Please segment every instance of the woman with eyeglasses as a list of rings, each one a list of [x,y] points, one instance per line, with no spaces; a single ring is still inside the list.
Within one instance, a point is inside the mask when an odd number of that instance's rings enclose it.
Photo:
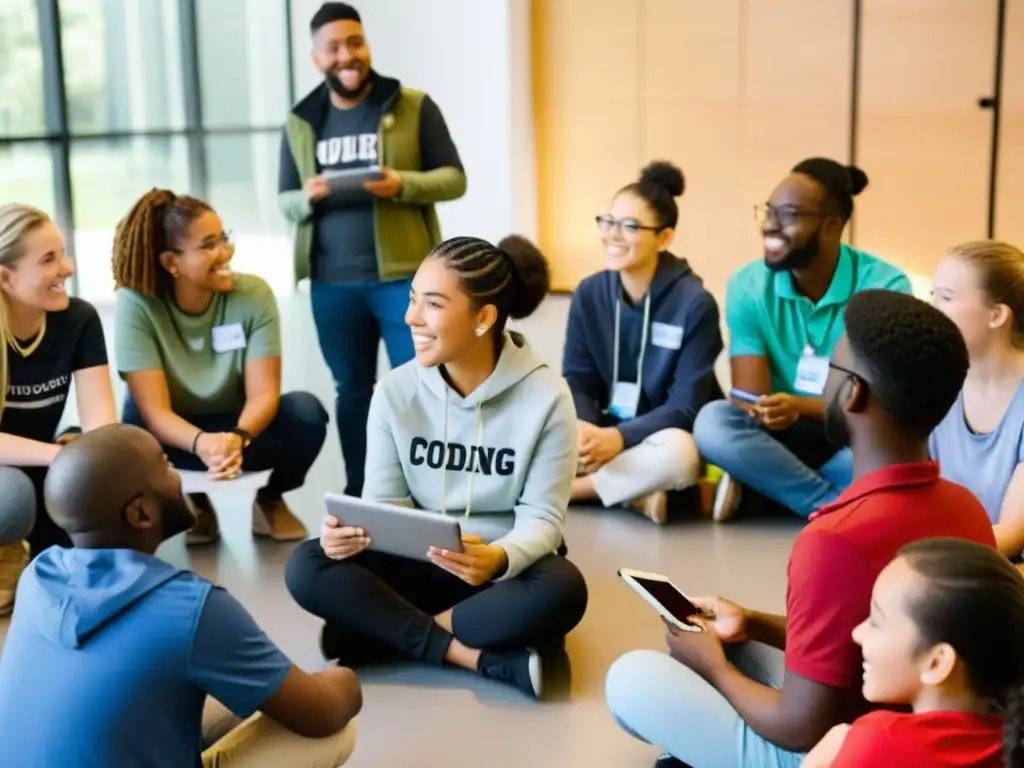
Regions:
[[[271,288],[261,278],[231,271],[234,248],[216,212],[204,201],[155,188],[138,200],[116,231],[113,253],[113,271],[116,284],[115,343],[117,366],[129,389],[122,420],[147,428],[163,445],[176,469],[205,470],[213,480],[232,479],[244,471],[273,470],[267,486],[258,492],[252,511],[252,532],[283,542],[306,539],[306,530],[289,510],[281,495],[301,486],[325,439],[328,416],[318,399],[306,392],[281,393],[281,350],[278,308]],[[189,544],[211,543],[219,538],[217,517],[207,494],[190,495],[198,520],[186,539]]]
[[[571,305],[562,370],[572,392],[579,422],[580,472],[573,485],[573,501],[599,500],[606,507],[628,504],[659,525],[667,520],[667,492],[696,484],[701,462],[690,432],[698,411],[706,402],[722,396],[714,374],[715,361],[723,349],[717,303],[685,260],[669,253],[678,219],[676,199],[684,193],[684,176],[678,167],[666,162],[653,162],[643,169],[639,180],[621,189],[612,200],[610,210],[596,219],[605,252],[605,269],[583,280],[575,291]]]

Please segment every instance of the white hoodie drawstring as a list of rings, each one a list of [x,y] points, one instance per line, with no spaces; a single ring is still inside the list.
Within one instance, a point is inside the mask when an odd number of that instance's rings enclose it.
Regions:
[[[478,403],[475,410],[475,423],[473,437],[469,452],[470,478],[468,488],[468,495],[465,513],[465,517],[469,517],[471,513],[474,480],[476,472],[473,466],[474,456],[481,439],[482,425],[482,403]],[[442,484],[442,494],[441,513],[447,515],[447,466],[449,453],[448,434],[449,399],[449,387],[445,386],[443,443]]]

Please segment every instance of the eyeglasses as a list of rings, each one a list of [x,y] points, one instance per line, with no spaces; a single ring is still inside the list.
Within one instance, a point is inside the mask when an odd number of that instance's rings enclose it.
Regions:
[[[829,368],[837,371],[847,376],[864,385],[868,384],[867,380],[860,374],[856,372],[833,363],[834,362],[829,361],[828,366]]]
[[[781,227],[793,226],[801,217],[823,218],[823,214],[816,212],[801,210],[794,206],[774,206],[769,203],[759,203],[754,206],[755,220],[761,223],[769,219],[773,220]]]
[[[601,235],[611,235],[617,228],[621,234],[629,239],[637,239],[642,231],[660,232],[667,227],[661,226],[651,226],[643,225],[633,219],[617,219],[608,214],[602,215],[594,217]]]
[[[223,231],[220,237],[210,242],[205,241],[196,247],[196,250],[209,251],[213,251],[222,247],[234,248],[234,242],[233,233],[230,231]],[[169,250],[171,250],[177,253],[184,253],[184,249],[174,248]]]

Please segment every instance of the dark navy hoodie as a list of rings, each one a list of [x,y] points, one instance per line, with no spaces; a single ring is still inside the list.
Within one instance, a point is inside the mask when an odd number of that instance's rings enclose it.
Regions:
[[[642,388],[636,418],[621,423],[613,416],[606,413],[613,385],[613,355],[616,300],[621,297],[619,380],[636,382],[644,312],[644,299],[632,304],[624,296],[619,273],[606,270],[584,279],[572,297],[562,369],[571,389],[579,420],[599,425],[617,425],[623,436],[626,449],[635,446],[656,432],[672,427],[690,431],[699,410],[708,401],[722,397],[714,372],[715,363],[723,348],[717,303],[685,260],[663,251],[650,290],[651,302],[650,325],[663,324],[681,330],[682,341],[677,350],[655,345],[649,335],[644,361]]]

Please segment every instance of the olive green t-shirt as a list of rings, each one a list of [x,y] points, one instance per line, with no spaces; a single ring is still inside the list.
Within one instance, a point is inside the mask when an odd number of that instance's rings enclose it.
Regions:
[[[257,276],[236,273],[233,292],[215,294],[210,306],[200,315],[190,315],[179,309],[171,297],[147,299],[132,289],[121,288],[116,291],[115,324],[115,351],[117,368],[121,376],[136,371],[162,369],[166,375],[173,412],[184,417],[220,414],[238,414],[244,405],[244,367],[248,362],[280,355],[280,325],[276,300],[268,284]]]

